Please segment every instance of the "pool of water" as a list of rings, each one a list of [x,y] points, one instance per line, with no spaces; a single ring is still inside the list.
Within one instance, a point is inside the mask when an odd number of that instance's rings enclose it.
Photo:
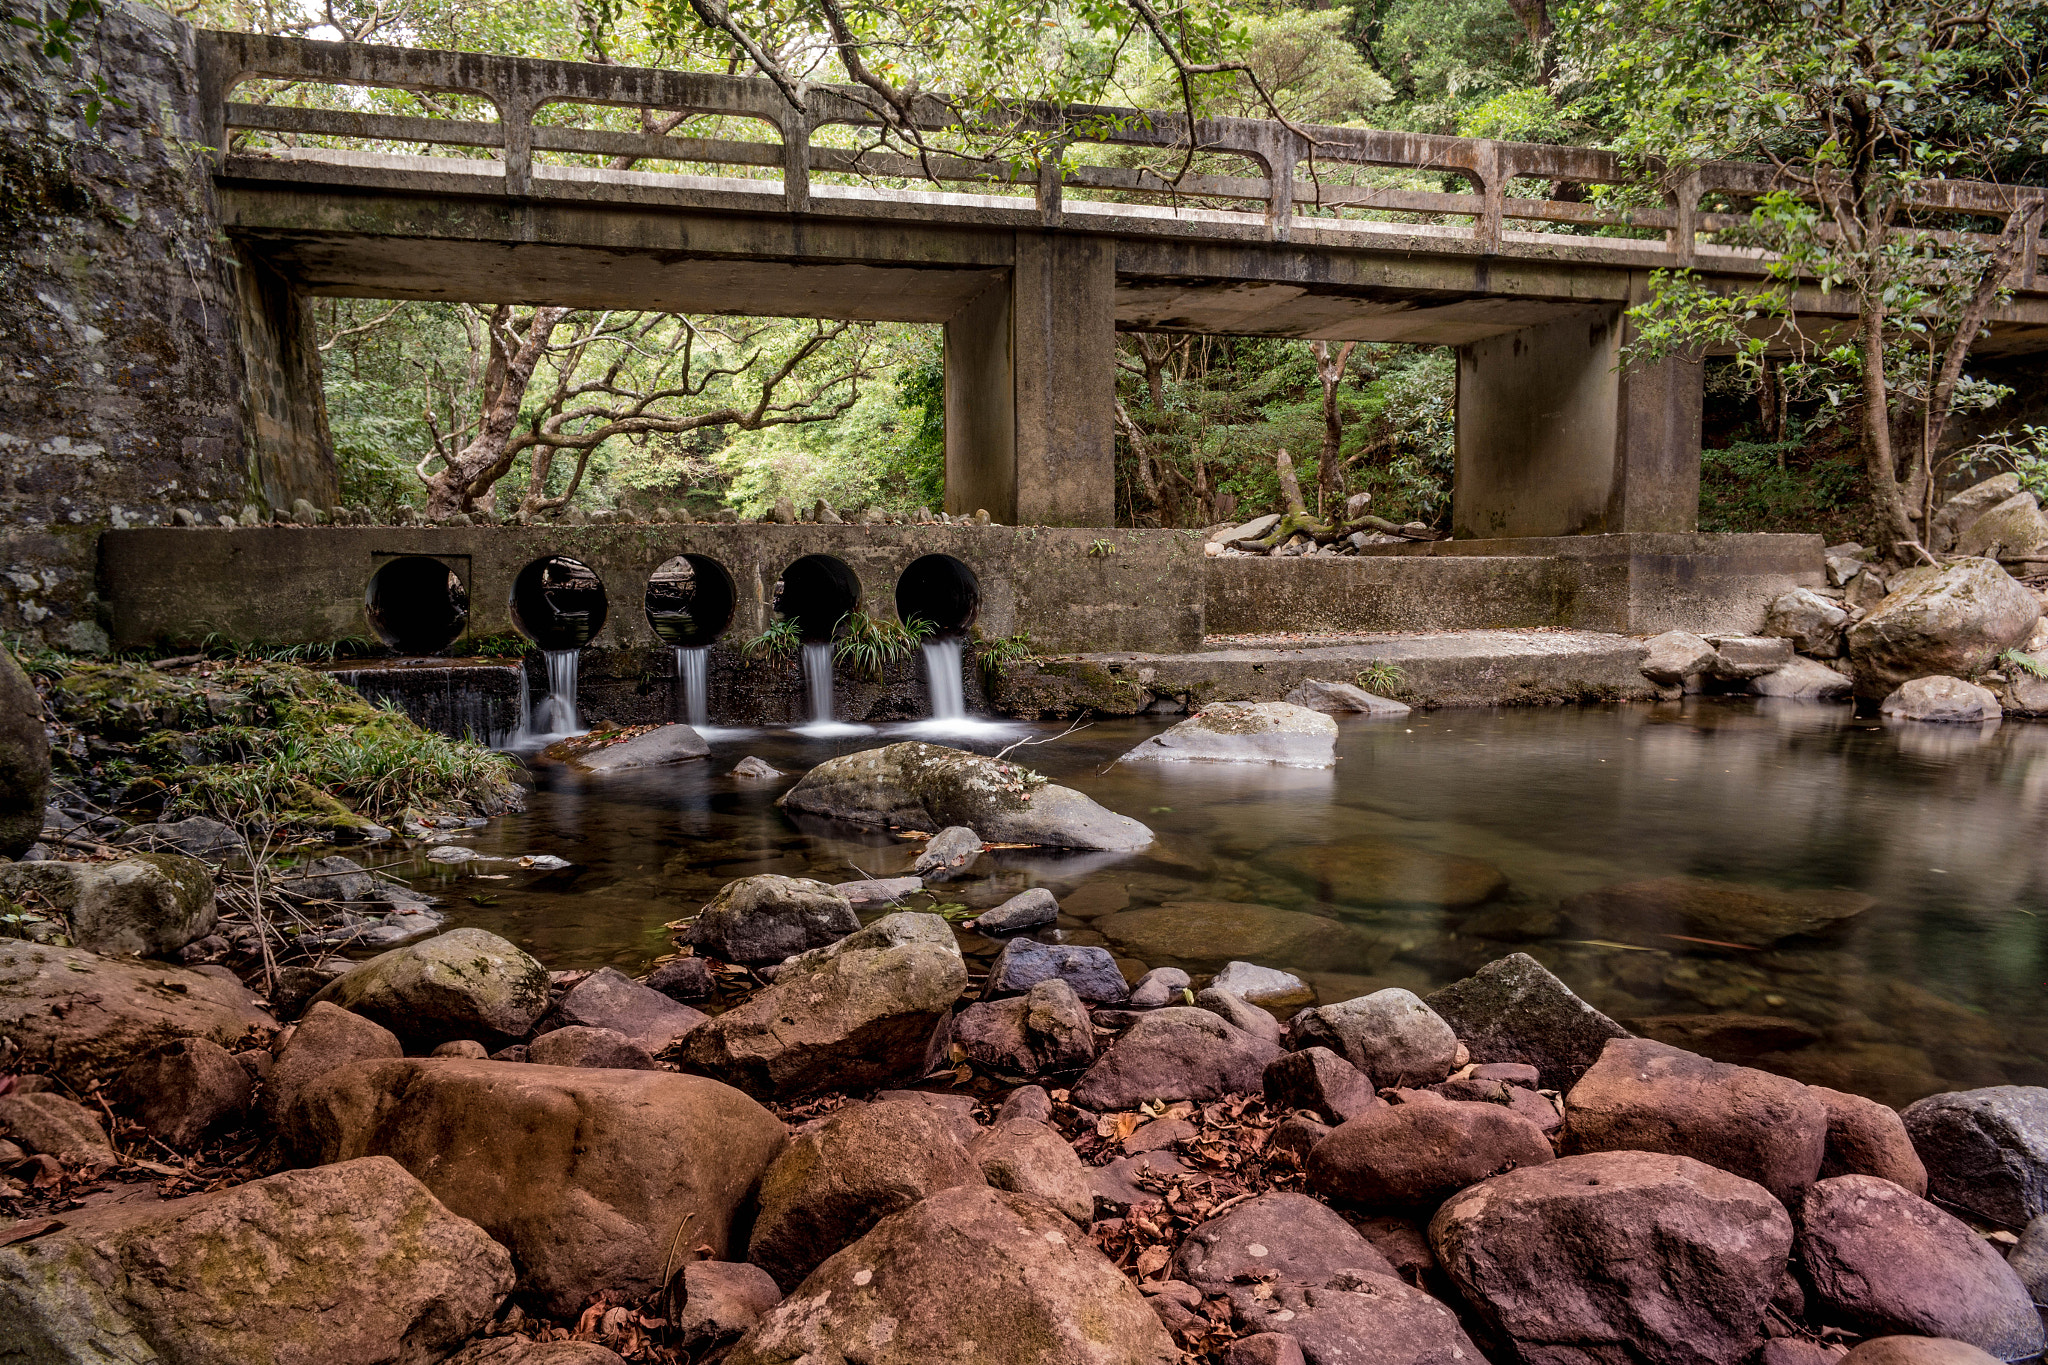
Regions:
[[[1155,829],[1156,845],[1138,854],[988,853],[976,878],[941,889],[944,904],[984,908],[1032,884],[1052,888],[1067,913],[1043,936],[1104,945],[1133,962],[1212,971],[1235,956],[1297,971],[1328,1001],[1395,984],[1424,993],[1510,951],[1529,951],[1609,1015],[1695,1049],[1901,1103],[1942,1088],[2048,1081],[2048,840],[2048,726],[1908,727],[1852,718],[1845,707],[1697,698],[1683,704],[1439,712],[1392,721],[1343,720],[1332,771],[1113,761],[1166,721],[1104,721],[1012,755]],[[506,934],[556,968],[643,965],[671,948],[664,924],[692,914],[727,880],[765,871],[840,881],[905,871],[918,850],[914,841],[786,816],[773,803],[795,774],[832,755],[898,738],[889,731],[839,741],[770,730],[721,737],[709,762],[597,780],[537,769],[529,811],[476,832],[471,844],[485,855],[557,854],[575,865],[549,874],[482,860],[452,870],[416,863],[417,885],[448,896],[455,920]],[[793,776],[750,782],[728,772],[750,753]],[[963,947],[985,959],[998,945],[962,929]],[[1012,733],[1051,737],[1059,726],[1018,727]]]

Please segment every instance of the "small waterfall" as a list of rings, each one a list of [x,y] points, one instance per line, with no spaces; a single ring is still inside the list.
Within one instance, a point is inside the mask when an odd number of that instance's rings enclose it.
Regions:
[[[675,652],[678,677],[683,681],[686,704],[686,722],[693,727],[703,731],[708,725],[708,647],[676,647]]]
[[[835,721],[832,655],[832,644],[827,643],[807,643],[802,646],[802,668],[806,686],[811,725],[829,725]]]
[[[967,716],[963,675],[961,642],[957,635],[928,640],[922,645],[922,652],[931,700],[931,719],[938,721],[964,720]]]
[[[579,675],[580,648],[544,651],[549,683],[549,694],[544,722],[550,734],[569,735],[583,733],[576,707]]]

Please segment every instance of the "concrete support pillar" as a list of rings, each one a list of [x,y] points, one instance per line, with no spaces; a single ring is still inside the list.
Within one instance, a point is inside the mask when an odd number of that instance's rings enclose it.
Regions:
[[[1669,360],[1653,365],[1618,369],[1626,325],[1620,308],[1598,308],[1574,317],[1471,344],[1459,349],[1452,531],[1461,540],[1636,532],[1692,532],[1697,526],[1703,370],[1698,361]]]
[[[320,354],[308,298],[260,258],[245,250],[237,252],[237,295],[241,369],[241,411],[250,490],[280,512],[302,497],[323,510],[339,502],[338,474],[325,407]]]
[[[1103,527],[1114,523],[1114,396],[1115,372],[1114,260],[1112,244],[1099,239],[1042,233],[1019,233],[1010,277],[981,294],[945,325],[947,511],[957,514],[985,509],[1000,523]]]

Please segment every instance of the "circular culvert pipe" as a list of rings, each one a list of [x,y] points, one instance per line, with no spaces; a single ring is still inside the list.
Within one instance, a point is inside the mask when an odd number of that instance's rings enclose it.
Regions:
[[[595,637],[605,624],[609,602],[603,584],[594,571],[580,561],[564,556],[551,556],[531,561],[515,578],[509,602],[516,627],[543,650],[560,650],[581,647]]]
[[[852,569],[836,557],[814,553],[796,560],[783,571],[777,586],[774,609],[780,616],[797,621],[801,637],[807,644],[830,640],[840,620],[860,607],[861,585]]]
[[[709,646],[727,629],[733,618],[737,597],[735,584],[729,572],[719,562],[702,555],[682,554],[663,562],[649,579],[645,596],[645,609],[650,627],[665,644],[687,648]]]
[[[376,570],[365,591],[365,611],[373,631],[387,646],[402,654],[431,655],[440,653],[461,636],[468,619],[468,594],[458,574],[440,559],[414,555],[391,559]]]
[[[898,618],[907,624],[914,619],[924,619],[941,635],[964,633],[975,621],[980,602],[978,578],[967,564],[951,555],[928,554],[912,562],[900,577],[895,590],[895,602]]]

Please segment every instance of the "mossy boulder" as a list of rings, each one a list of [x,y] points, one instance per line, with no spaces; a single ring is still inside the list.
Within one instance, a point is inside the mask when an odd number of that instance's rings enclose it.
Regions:
[[[167,955],[211,932],[218,920],[213,876],[202,862],[176,854],[141,853],[111,864],[53,861],[0,865],[0,894],[18,898],[32,896],[63,915],[72,945],[102,954],[153,956]]]
[[[1942,569],[1929,566],[1906,571],[1891,580],[1891,592],[1846,633],[1857,695],[1870,700],[1882,699],[1913,678],[1939,675],[1966,679],[1990,667],[2003,651],[2024,646],[2042,612],[2038,598],[1991,559],[1961,559]]]
[[[499,1040],[523,1037],[550,1005],[550,979],[544,965],[505,939],[480,929],[462,928],[392,950],[361,963],[320,990],[312,1002],[334,1004],[376,1022],[406,1041],[426,1047],[461,1039]]]
[[[8,651],[0,648],[0,856],[17,857],[35,842],[42,827],[50,772],[50,752],[39,699],[31,683]]]

